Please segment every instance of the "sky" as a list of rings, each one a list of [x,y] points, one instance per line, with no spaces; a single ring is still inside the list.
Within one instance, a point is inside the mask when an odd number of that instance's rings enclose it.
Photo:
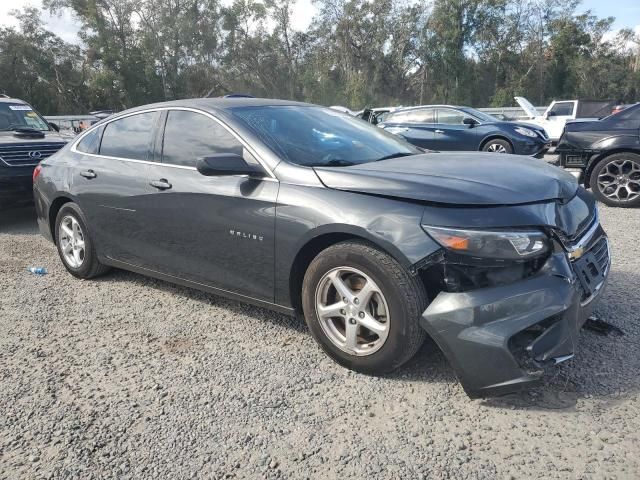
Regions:
[[[597,15],[601,17],[613,16],[617,18],[613,28],[618,29],[627,27],[635,29],[640,34],[640,0],[583,0],[581,10],[591,9]],[[77,35],[79,27],[78,23],[71,14],[67,13],[61,16],[52,16],[47,13],[44,17],[48,28],[66,41],[75,43],[79,42]],[[299,30],[303,30],[307,28],[316,10],[310,0],[297,0],[293,13],[293,27]],[[10,16],[9,12],[14,9],[20,9],[28,5],[41,7],[41,0],[0,0],[0,25],[13,25],[17,23],[14,18]],[[222,0],[226,3],[232,0]]]

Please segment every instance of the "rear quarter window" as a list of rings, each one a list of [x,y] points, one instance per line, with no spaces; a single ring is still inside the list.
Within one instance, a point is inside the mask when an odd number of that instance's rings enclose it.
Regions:
[[[97,154],[99,150],[100,144],[100,140],[102,133],[102,128],[96,128],[85,135],[76,146],[76,150],[85,153],[93,154]]]

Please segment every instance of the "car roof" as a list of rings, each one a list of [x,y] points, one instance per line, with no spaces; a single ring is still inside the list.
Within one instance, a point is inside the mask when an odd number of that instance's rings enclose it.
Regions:
[[[23,104],[27,105],[28,103],[20,99],[8,97],[9,96],[0,96],[0,103],[14,103]]]
[[[232,97],[224,98],[218,97],[216,98],[200,98],[177,100],[144,105],[120,112],[119,114],[161,107],[180,107],[193,108],[211,111],[227,110],[232,108],[241,107],[274,106],[317,106],[311,104],[300,102],[285,100],[260,98]]]

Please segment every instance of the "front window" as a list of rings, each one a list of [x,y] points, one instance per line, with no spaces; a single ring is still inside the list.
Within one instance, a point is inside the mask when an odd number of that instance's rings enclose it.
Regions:
[[[455,110],[449,109],[438,109],[438,124],[453,125],[462,125],[465,115],[461,112]]]
[[[189,111],[173,110],[168,113],[163,141],[162,162],[170,164],[195,167],[199,158],[219,153],[233,153],[243,155],[243,147],[238,140],[223,127],[211,119],[201,114]]]
[[[23,104],[0,103],[0,131],[13,131],[21,129],[26,129],[42,131],[49,131],[50,128],[47,122],[35,111],[29,105]]]
[[[290,162],[305,166],[346,166],[366,163],[383,159],[418,154],[423,152],[401,138],[346,114],[326,108],[307,106],[256,106],[252,107],[236,107],[231,110],[240,120],[275,152]]]
[[[486,123],[500,122],[498,118],[486,113],[473,108],[463,108],[461,110],[470,116],[474,117],[479,120]]]
[[[557,103],[550,109],[549,114],[553,116],[570,116],[573,114],[573,110],[574,106],[573,102],[561,102]]]

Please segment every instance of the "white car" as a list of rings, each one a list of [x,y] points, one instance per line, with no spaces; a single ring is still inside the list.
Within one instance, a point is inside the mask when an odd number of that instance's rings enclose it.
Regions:
[[[578,119],[591,119],[596,120],[610,114],[615,103],[610,101],[573,100],[553,101],[541,116],[538,111],[526,98],[516,96],[515,99],[528,116],[523,122],[535,124],[544,128],[552,142],[556,143],[561,136],[567,121]]]

